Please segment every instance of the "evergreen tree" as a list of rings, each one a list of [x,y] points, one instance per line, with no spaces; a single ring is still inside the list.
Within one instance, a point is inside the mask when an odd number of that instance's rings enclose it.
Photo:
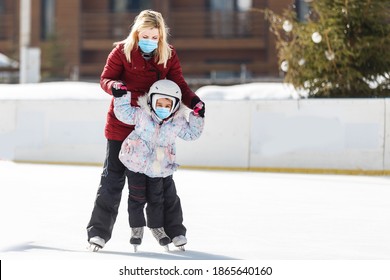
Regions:
[[[305,22],[299,22],[293,8],[287,10],[280,16],[269,10],[264,11],[267,19],[270,23],[271,31],[276,35],[277,47],[281,68],[285,72],[285,82],[290,83],[297,89],[307,91],[311,97],[390,97],[390,0],[305,0],[309,5],[309,13]]]

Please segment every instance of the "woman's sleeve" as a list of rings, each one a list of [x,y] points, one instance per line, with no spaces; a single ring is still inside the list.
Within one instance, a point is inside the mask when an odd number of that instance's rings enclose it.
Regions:
[[[175,82],[180,87],[182,94],[182,101],[188,108],[192,109],[196,103],[200,101],[199,97],[191,90],[184,78],[182,72],[182,70],[179,59],[175,50],[173,48],[172,53],[171,62],[171,66],[168,73],[166,78]]]
[[[124,68],[122,59],[121,58],[122,49],[121,48],[119,44],[118,46],[114,48],[108,56],[103,70],[100,79],[100,84],[103,90],[109,94],[112,95],[111,88],[112,90],[112,84],[115,82],[120,81]]]

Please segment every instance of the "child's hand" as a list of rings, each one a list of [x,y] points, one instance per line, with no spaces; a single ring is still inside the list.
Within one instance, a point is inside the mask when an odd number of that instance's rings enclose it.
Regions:
[[[112,95],[115,97],[121,97],[127,93],[127,89],[125,85],[121,82],[114,82],[112,86]]]
[[[195,116],[199,116],[203,118],[204,118],[205,112],[205,106],[204,102],[200,101],[194,106],[193,111]]]

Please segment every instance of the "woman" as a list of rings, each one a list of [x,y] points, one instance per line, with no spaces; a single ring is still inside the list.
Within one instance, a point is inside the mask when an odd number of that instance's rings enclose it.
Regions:
[[[102,73],[100,83],[102,88],[109,94],[116,96],[122,96],[127,91],[131,91],[131,105],[136,107],[138,98],[148,92],[152,84],[158,80],[166,78],[173,81],[180,87],[182,94],[182,102],[192,110],[202,100],[190,89],[184,79],[178,57],[174,48],[167,43],[167,28],[161,14],[151,10],[143,10],[135,19],[129,35],[125,40],[114,43],[115,47],[109,55]],[[107,151],[100,183],[91,218],[87,227],[88,240],[91,245],[91,250],[97,250],[104,247],[105,243],[111,238],[113,228],[118,212],[122,192],[125,182],[125,167],[120,161],[118,156],[123,141],[135,127],[120,122],[115,116],[112,101],[109,108],[105,130],[105,135],[107,139]],[[167,234],[178,247],[183,246],[187,241],[185,237],[186,229],[182,223],[183,221],[181,205],[172,177],[167,177],[164,181],[164,227]],[[205,112],[204,102],[199,114],[203,117]]]

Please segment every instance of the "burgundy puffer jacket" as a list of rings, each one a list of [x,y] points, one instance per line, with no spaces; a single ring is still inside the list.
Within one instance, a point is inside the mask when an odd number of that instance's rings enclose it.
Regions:
[[[100,84],[103,90],[112,95],[111,89],[114,82],[121,81],[125,84],[132,97],[131,106],[138,106],[137,100],[139,96],[143,95],[148,92],[151,85],[158,80],[166,78],[175,82],[181,88],[182,94],[182,102],[191,109],[200,100],[184,80],[180,63],[176,52],[172,47],[172,55],[164,69],[164,64],[157,64],[153,58],[149,60],[145,60],[138,48],[132,50],[131,55],[131,63],[127,62],[123,49],[123,44],[119,44],[112,50],[107,59],[106,64],[101,75]],[[105,135],[107,139],[122,141],[127,137],[134,128],[134,126],[130,126],[119,121],[115,116],[113,109],[113,101],[112,99],[107,116],[107,120],[105,128]]]

